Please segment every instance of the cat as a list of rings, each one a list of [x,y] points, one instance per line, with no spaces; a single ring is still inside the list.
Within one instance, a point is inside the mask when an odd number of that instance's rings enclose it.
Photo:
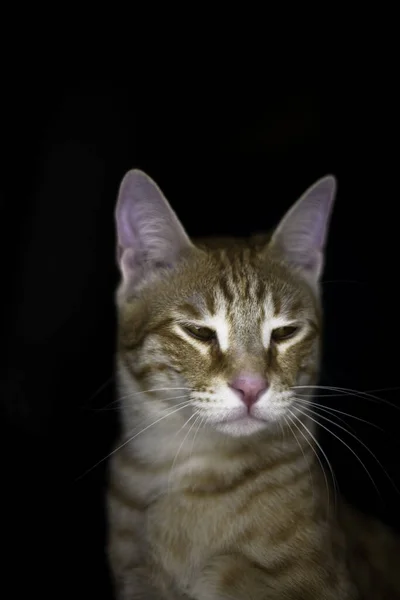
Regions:
[[[336,177],[329,175],[314,183],[292,207],[271,234],[247,240],[229,239],[192,241],[155,182],[139,169],[127,172],[120,186],[116,209],[117,259],[122,279],[115,294],[118,314],[117,371],[122,436],[111,458],[108,493],[108,555],[118,600],[181,600],[393,600],[400,599],[400,542],[385,526],[356,512],[334,493],[316,452],[317,440],[311,405],[313,385],[317,383],[321,348],[322,313],[320,287],[329,224],[336,193]]]

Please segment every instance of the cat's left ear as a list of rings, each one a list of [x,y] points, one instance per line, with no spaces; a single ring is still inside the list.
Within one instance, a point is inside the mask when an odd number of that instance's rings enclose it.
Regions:
[[[324,252],[328,231],[330,219],[336,193],[337,185],[336,178],[332,175],[327,175],[312,185],[289,210],[283,218],[273,234],[269,247],[277,251],[282,258],[302,274],[312,284],[317,284],[322,273],[324,264]]]

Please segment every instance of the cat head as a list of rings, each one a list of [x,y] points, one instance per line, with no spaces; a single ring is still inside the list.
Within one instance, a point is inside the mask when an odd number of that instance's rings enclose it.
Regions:
[[[124,391],[125,405],[135,415],[154,416],[175,412],[184,419],[202,417],[203,425],[226,436],[236,437],[251,436],[287,419],[296,403],[296,386],[315,384],[318,369],[321,328],[319,289],[328,227],[336,190],[336,182],[334,176],[326,176],[311,186],[286,214],[265,242],[240,241],[210,245],[198,244],[191,240],[157,185],[143,172],[134,169],[126,174],[121,184],[116,208],[117,256],[121,279],[117,294],[119,324],[118,345],[119,379]]]

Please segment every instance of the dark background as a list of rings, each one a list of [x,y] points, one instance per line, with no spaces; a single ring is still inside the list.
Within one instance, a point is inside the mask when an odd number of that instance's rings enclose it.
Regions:
[[[338,415],[376,456],[400,488],[398,428],[400,423],[399,381],[398,204],[397,140],[398,132],[396,96],[387,84],[376,97],[371,83],[296,80],[263,86],[241,79],[215,87],[200,78],[193,87],[136,88],[108,79],[58,79],[54,76],[11,85],[3,98],[2,124],[3,168],[1,183],[2,306],[1,323],[3,354],[0,379],[2,483],[1,542],[3,553],[2,585],[8,598],[61,597],[70,588],[76,598],[112,599],[104,552],[105,528],[103,499],[105,463],[82,475],[110,452],[117,430],[116,413],[113,409],[114,289],[118,278],[115,264],[113,211],[120,179],[129,168],[140,167],[158,182],[191,235],[223,234],[242,235],[272,227],[296,198],[316,179],[328,173],[336,174],[339,184],[336,207],[332,221],[324,283],[326,330],[322,384],[375,392],[386,402],[350,395],[319,399],[324,403],[380,426],[384,432],[356,419]],[[380,497],[361,464],[339,440],[325,431],[320,436],[335,470],[342,493],[355,504],[400,530],[399,496],[376,461],[360,443],[337,427],[331,429],[356,452],[376,483]]]

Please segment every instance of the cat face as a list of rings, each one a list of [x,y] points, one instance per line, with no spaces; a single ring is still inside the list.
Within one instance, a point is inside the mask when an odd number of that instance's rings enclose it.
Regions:
[[[117,208],[118,258],[123,278],[117,295],[119,314],[119,371],[125,397],[132,406],[132,414],[151,412],[154,418],[175,409],[185,422],[189,419],[231,437],[250,436],[286,420],[296,403],[296,386],[314,383],[317,374],[321,323],[318,293],[318,282],[322,267],[322,250],[335,187],[334,178],[324,178],[306,193],[282,221],[269,241],[263,244],[227,243],[216,247],[198,246],[190,242],[175,215],[154,183],[141,172],[133,171],[122,182]]]

